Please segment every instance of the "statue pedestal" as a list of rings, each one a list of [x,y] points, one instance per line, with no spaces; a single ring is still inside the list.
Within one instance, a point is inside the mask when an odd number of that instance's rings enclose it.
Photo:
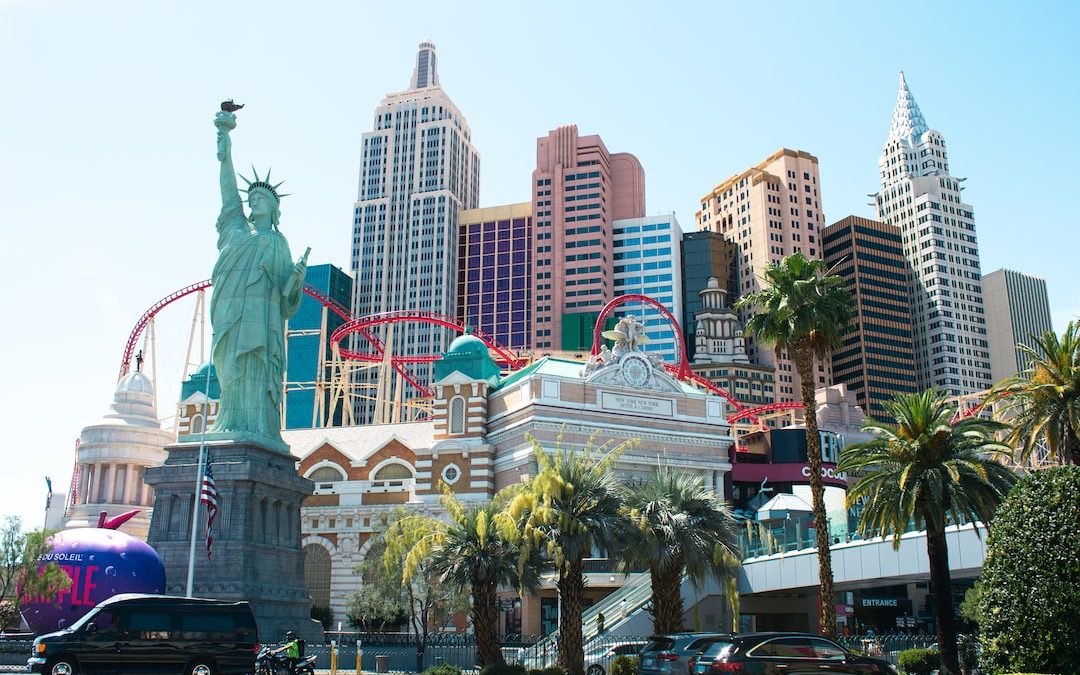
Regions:
[[[313,483],[297,475],[296,457],[247,439],[208,440],[206,445],[219,495],[218,513],[213,526],[213,558],[206,559],[206,506],[200,505],[197,530],[193,595],[201,597],[250,602],[258,624],[260,642],[268,643],[281,640],[286,630],[295,630],[304,640],[322,643],[324,635],[320,624],[310,619],[311,602],[304,580],[304,561],[300,533],[300,508],[303,498],[313,493]],[[167,594],[184,596],[186,589],[193,504],[200,443],[188,441],[166,446],[168,457],[163,466],[145,469],[145,482],[154,488],[154,511],[147,541],[164,559]]]

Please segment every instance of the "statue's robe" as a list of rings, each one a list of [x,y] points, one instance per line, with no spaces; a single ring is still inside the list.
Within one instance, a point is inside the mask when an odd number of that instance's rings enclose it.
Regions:
[[[221,392],[218,415],[211,432],[249,432],[280,440],[280,410],[285,362],[284,322],[296,312],[300,304],[302,284],[298,284],[286,294],[286,286],[295,271],[286,239],[277,230],[252,233],[238,199],[223,208],[217,222],[219,256],[212,274],[211,320],[214,332],[212,354]]]

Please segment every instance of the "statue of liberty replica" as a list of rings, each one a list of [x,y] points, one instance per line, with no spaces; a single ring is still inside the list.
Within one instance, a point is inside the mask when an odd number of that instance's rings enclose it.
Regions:
[[[212,362],[220,387],[217,418],[210,430],[185,436],[166,448],[168,456],[163,466],[146,469],[145,482],[154,488],[154,505],[148,541],[162,557],[166,570],[166,593],[249,602],[255,614],[262,642],[279,640],[286,630],[294,630],[307,640],[323,640],[321,625],[310,620],[311,599],[305,585],[300,533],[301,500],[312,493],[313,483],[297,475],[296,458],[281,437],[281,405],[285,365],[285,322],[298,310],[302,294],[308,251],[294,263],[286,240],[279,230],[281,194],[268,173],[262,178],[255,172],[242,191],[238,186],[232,160],[231,132],[235,129],[238,106],[227,100],[215,117],[222,206],[216,222],[218,256],[212,272],[211,320],[213,329]],[[217,498],[206,499],[208,482]]]
[[[224,110],[216,115],[222,208],[216,223],[218,258],[212,273],[211,321],[213,328],[213,361],[221,391],[217,418],[210,433],[233,433],[280,443],[281,409],[285,363],[284,329],[286,320],[294,315],[300,304],[308,252],[295,265],[291,261],[288,243],[279,230],[281,195],[269,180],[270,171],[261,179],[253,169],[254,180],[245,179],[249,214],[244,214],[232,160],[230,131],[236,127],[236,114]]]

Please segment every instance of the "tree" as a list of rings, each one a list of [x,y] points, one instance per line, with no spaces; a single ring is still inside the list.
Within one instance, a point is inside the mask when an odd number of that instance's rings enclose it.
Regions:
[[[347,616],[351,626],[368,632],[384,631],[389,627],[399,626],[407,620],[407,610],[404,590],[398,581],[383,572],[382,552],[386,548],[380,545],[377,551],[370,552],[366,558],[354,568],[354,573],[363,577],[363,583],[360,588],[349,595],[347,599]]]
[[[820,581],[821,603],[820,631],[830,637],[836,638],[836,623],[830,546],[821,469],[822,462],[816,410],[814,358],[824,359],[829,351],[840,344],[840,332],[852,316],[850,296],[841,277],[827,273],[823,261],[807,259],[799,252],[767,266],[764,273],[768,286],[759,292],[744,296],[735,304],[739,310],[755,308],[756,312],[746,322],[746,334],[766,343],[773,344],[778,356],[785,351],[789,354],[801,380],[801,394],[805,418],[807,453]]]
[[[0,602],[4,603],[2,628],[17,626],[22,603],[27,599],[38,597],[53,597],[60,591],[70,587],[72,581],[56,562],[50,562],[43,565],[38,561],[52,549],[51,532],[43,530],[23,532],[21,521],[18,517],[8,516],[0,532]]]
[[[534,560],[519,569],[520,541],[515,537],[506,538],[496,527],[495,521],[505,504],[521,489],[517,485],[497,493],[492,501],[485,504],[465,507],[447,489],[440,500],[447,512],[448,523],[429,519],[421,523],[406,518],[395,525],[401,528],[416,528],[429,533],[416,542],[406,557],[404,573],[407,579],[425,566],[439,584],[448,586],[462,593],[471,592],[472,600],[470,614],[474,629],[480,666],[506,664],[498,641],[498,587],[504,586],[534,589],[538,586],[539,560]]]
[[[626,489],[624,500],[631,521],[635,527],[624,549],[624,560],[629,566],[635,563],[648,565],[652,583],[652,605],[654,609],[654,633],[682,631],[684,611],[681,588],[684,572],[699,589],[710,576],[723,583],[733,575],[734,568],[727,563],[733,558],[737,560],[737,527],[728,506],[713,490],[706,487],[701,476],[659,468],[649,479],[632,482]]]
[[[1060,339],[1053,331],[1047,331],[1038,339],[1034,348],[1019,343],[1016,348],[1030,359],[1031,366],[1022,373],[999,384],[996,393],[1001,396],[1013,418],[1009,420],[1014,427],[1009,441],[1021,451],[1020,460],[1028,461],[1041,441],[1045,442],[1054,461],[1059,464],[1080,464],[1080,323],[1070,322]]]
[[[535,438],[528,436],[538,462],[538,472],[498,517],[500,528],[508,538],[520,541],[519,569],[537,552],[546,553],[553,559],[559,596],[560,617],[558,663],[571,675],[582,675],[584,660],[582,637],[582,615],[584,607],[584,559],[594,552],[608,552],[624,538],[629,525],[622,512],[621,490],[612,470],[615,460],[628,442],[610,450],[603,446],[594,449],[592,440],[578,452],[562,448],[561,435],[552,454],[547,453]]]
[[[466,610],[468,606],[467,596],[450,584],[440,583],[439,576],[432,568],[430,560],[422,559],[411,564],[409,560],[411,552],[428,540],[441,525],[429,517],[411,515],[400,509],[390,522],[383,536],[386,547],[382,557],[384,574],[402,589],[406,612],[414,637],[416,648],[416,672],[424,671],[424,657],[432,628],[445,624],[455,613]]]
[[[1075,673],[1080,662],[1080,631],[1076,631],[1076,618],[1080,613],[1080,554],[1080,467],[1064,466],[1033,472],[1019,481],[998,510],[992,522],[986,544],[987,553],[982,574],[982,595],[980,601],[980,633],[982,667],[987,672]]]
[[[843,449],[839,469],[862,475],[846,496],[850,507],[865,499],[858,526],[863,536],[892,536],[895,549],[911,522],[925,532],[938,642],[945,671],[959,675],[956,630],[945,528],[951,523],[976,522],[989,523],[1002,500],[1016,481],[1016,475],[997,460],[1010,454],[1010,448],[994,439],[1008,426],[980,417],[956,418],[957,409],[949,404],[943,391],[932,389],[921,393],[898,395],[884,405],[896,424],[887,424],[868,419],[863,429],[876,435],[872,440]]]

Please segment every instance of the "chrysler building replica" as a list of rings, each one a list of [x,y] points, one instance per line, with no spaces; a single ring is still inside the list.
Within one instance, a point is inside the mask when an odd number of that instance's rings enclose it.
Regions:
[[[897,100],[889,133],[880,162],[881,191],[874,195],[879,220],[901,228],[904,254],[909,266],[908,279],[896,279],[895,294],[908,293],[919,388],[939,387],[955,395],[977,392],[989,388],[992,384],[978,250],[972,206],[961,201],[961,183],[966,179],[951,176],[945,140],[940,132],[929,129],[901,71]]]

